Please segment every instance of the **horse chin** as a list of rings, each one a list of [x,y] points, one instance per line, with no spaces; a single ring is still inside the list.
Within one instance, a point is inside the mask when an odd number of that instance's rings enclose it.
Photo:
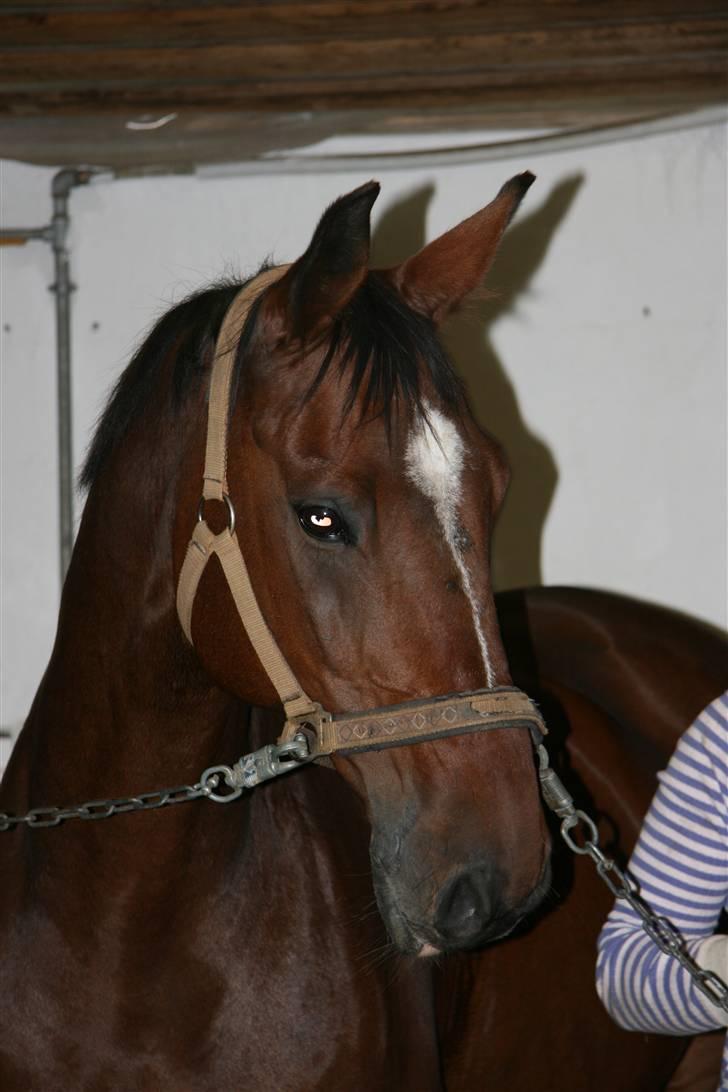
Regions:
[[[398,901],[391,888],[391,884],[386,875],[374,871],[374,888],[379,911],[392,943],[401,954],[410,955],[421,955],[423,948],[433,949],[430,954],[436,954],[437,951],[427,938],[424,931],[411,922],[399,905]]]

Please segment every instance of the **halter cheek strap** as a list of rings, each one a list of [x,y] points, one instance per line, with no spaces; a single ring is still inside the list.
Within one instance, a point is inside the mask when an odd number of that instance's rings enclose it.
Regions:
[[[316,718],[319,707],[305,693],[284,657],[262,615],[254,593],[235,529],[235,512],[229,496],[227,478],[227,444],[231,383],[239,335],[254,302],[266,288],[283,276],[289,266],[281,266],[263,272],[240,291],[227,311],[218,337],[212,367],[203,486],[197,521],[184,560],[177,588],[177,611],[185,635],[192,644],[192,611],[199,582],[207,563],[214,554],[218,557],[237,609],[249,638],[285,709],[287,721]],[[223,502],[227,508],[228,526],[218,534],[212,532],[205,520],[205,503],[213,500]]]
[[[203,487],[197,519],[180,573],[177,591],[177,612],[185,635],[192,644],[192,611],[201,576],[212,555],[218,558],[245,631],[284,708],[286,720],[277,750],[290,749],[294,740],[303,752],[290,752],[297,758],[318,758],[335,753],[348,754],[467,733],[510,727],[527,727],[537,748],[546,730],[540,714],[528,696],[516,688],[502,687],[431,698],[352,714],[331,715],[308,696],[291,669],[259,609],[235,529],[235,512],[229,496],[226,472],[231,381],[239,335],[252,306],[263,291],[285,274],[289,266],[280,266],[261,273],[238,293],[223,320],[212,365]],[[205,522],[205,504],[212,499],[226,504],[229,525],[216,535]],[[262,774],[255,770],[255,783],[282,770]]]

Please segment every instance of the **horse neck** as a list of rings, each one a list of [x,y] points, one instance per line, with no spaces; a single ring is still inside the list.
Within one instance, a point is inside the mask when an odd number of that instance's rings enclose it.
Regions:
[[[175,488],[166,486],[141,502],[125,476],[111,474],[89,496],[65,587],[55,648],[4,785],[3,810],[24,811],[30,806],[63,805],[135,795],[139,792],[195,782],[207,766],[233,762],[245,751],[273,739],[281,718],[273,711],[251,709],[213,684],[182,637],[176,614],[170,540]],[[318,913],[323,893],[348,916],[350,896],[358,909],[372,900],[367,868],[368,832],[360,805],[338,777],[321,792],[321,770],[284,778],[273,794],[255,794],[228,807],[201,800],[136,815],[123,815],[91,823],[69,820],[57,829],[26,832],[26,856],[21,839],[8,835],[33,879],[33,905],[43,905],[63,928],[79,920],[89,921],[88,905],[96,906],[94,921],[112,922],[146,946],[145,921],[196,920],[202,908],[225,904],[225,927],[255,915],[262,882],[281,936],[300,930],[314,951],[324,943],[324,924]],[[293,887],[310,909],[305,921],[291,921]],[[4,893],[11,905],[23,906],[22,886]],[[322,836],[334,813],[342,819],[331,839]],[[372,925],[373,945],[381,942],[378,926]],[[191,858],[194,862],[194,883],[188,883]],[[349,879],[352,867],[360,879]]]
[[[140,792],[196,782],[206,766],[234,761],[245,747],[245,705],[217,687],[202,670],[183,637],[176,616],[171,537],[180,453],[185,449],[184,434],[165,439],[158,434],[132,443],[102,471],[88,499],[64,590],[54,651],[8,772],[13,810],[135,795]],[[166,809],[175,816],[164,821],[164,836],[171,845],[185,827],[196,822],[195,809],[217,810],[205,801]],[[115,828],[127,825],[116,818],[102,824],[105,840],[116,841]],[[143,838],[151,836],[152,825],[147,823]]]

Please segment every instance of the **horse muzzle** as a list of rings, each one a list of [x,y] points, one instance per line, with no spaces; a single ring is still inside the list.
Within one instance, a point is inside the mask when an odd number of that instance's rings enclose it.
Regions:
[[[404,953],[425,956],[478,948],[508,935],[539,906],[550,884],[550,863],[548,855],[544,855],[540,875],[529,893],[512,905],[505,896],[506,879],[502,871],[484,859],[454,871],[434,890],[431,882],[427,892],[423,883],[402,882],[390,874],[372,853],[374,886],[380,912],[389,934],[397,948]]]

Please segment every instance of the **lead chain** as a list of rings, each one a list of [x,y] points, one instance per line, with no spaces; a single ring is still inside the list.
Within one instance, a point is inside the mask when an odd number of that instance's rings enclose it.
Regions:
[[[307,737],[302,733],[297,733],[293,739],[283,744],[269,744],[254,752],[242,756],[234,766],[216,765],[205,770],[197,783],[158,790],[127,797],[87,801],[83,804],[65,807],[37,807],[18,817],[0,811],[0,833],[15,829],[21,825],[34,829],[55,827],[67,819],[98,820],[129,812],[150,810],[203,798],[216,803],[227,803],[237,799],[245,790],[286,773],[311,759]]]
[[[571,851],[578,855],[588,855],[595,865],[598,874],[616,898],[625,900],[639,917],[642,927],[661,951],[675,958],[686,970],[699,990],[716,1006],[728,1012],[728,985],[717,973],[700,968],[687,950],[685,940],[677,929],[666,917],[655,914],[641,896],[637,882],[601,851],[596,825],[588,814],[575,808],[573,800],[558,776],[550,766],[547,752],[542,744],[537,749],[539,760],[539,776],[544,800],[549,808],[562,819],[560,830],[562,838]],[[570,833],[581,824],[585,829],[584,844],[579,846]]]
[[[0,812],[0,832],[11,830],[23,824],[32,829],[54,827],[69,819],[97,820],[128,812],[157,809],[169,805],[188,801],[203,797],[209,797],[211,788],[200,782],[194,785],[186,785],[143,793],[137,796],[89,801],[79,805],[64,807],[37,807],[22,815],[15,816]]]

